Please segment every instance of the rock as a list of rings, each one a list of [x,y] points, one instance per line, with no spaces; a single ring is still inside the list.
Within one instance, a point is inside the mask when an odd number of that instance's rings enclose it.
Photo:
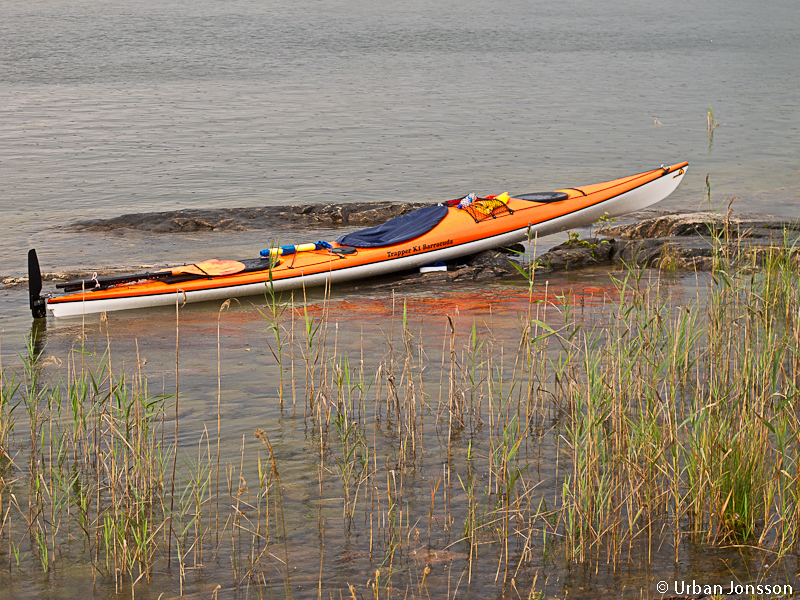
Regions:
[[[487,280],[519,275],[519,271],[513,266],[512,261],[520,252],[524,252],[524,247],[520,244],[516,244],[508,248],[492,249],[483,251],[474,255],[460,258],[455,261],[454,269],[448,271],[447,276],[448,281],[470,281]]]
[[[27,286],[28,281],[28,277],[18,277],[9,276],[2,278],[1,283],[3,283],[4,288],[12,289],[18,287]]]
[[[704,236],[718,235],[723,234],[728,223],[730,235],[736,237],[767,237],[785,229],[792,231],[800,229],[798,221],[792,221],[774,216],[732,212],[729,216],[706,212],[671,214],[643,220],[635,224],[608,227],[601,230],[604,235],[628,239],[646,239],[691,236],[697,235]]]
[[[640,240],[617,240],[613,242],[613,258],[617,261],[636,266],[688,270],[710,270],[713,263],[713,246],[707,240],[697,239],[681,240],[677,241],[672,238],[655,238]]]
[[[211,209],[188,209],[175,211],[129,214],[109,219],[101,219],[75,222],[64,228],[81,231],[108,231],[126,229],[163,233],[207,231],[237,231],[265,229],[278,225],[289,226],[320,226],[355,225],[366,226],[380,224],[392,218],[429,205],[424,203],[380,202],[356,202],[344,204],[313,204],[267,207]]]
[[[470,267],[483,270],[490,270],[496,273],[514,273],[518,271],[511,262],[512,259],[525,251],[523,244],[515,244],[511,247],[487,250],[458,260],[459,264],[465,264]]]
[[[553,248],[539,257],[539,264],[543,270],[550,271],[567,270],[596,265],[609,262],[614,254],[614,240],[592,238],[586,239],[571,240]]]
[[[665,268],[679,270],[709,270],[713,267],[715,248],[747,262],[758,261],[771,249],[784,243],[793,244],[800,240],[800,227],[799,222],[768,215],[738,214],[733,212],[724,216],[706,212],[661,215],[644,219],[636,223],[602,228],[597,232],[614,238],[573,239],[550,250],[539,257],[539,264],[544,271],[567,270],[617,261],[641,267]]]
[[[483,281],[522,276],[511,262],[520,252],[524,252],[524,247],[520,244],[515,244],[511,247],[483,251],[474,255],[459,258],[448,263],[448,271],[438,271],[427,273],[421,273],[415,270],[393,276],[393,280],[387,284],[370,285],[370,289],[395,289],[412,287],[422,285],[426,287],[433,285],[454,282],[460,282]]]

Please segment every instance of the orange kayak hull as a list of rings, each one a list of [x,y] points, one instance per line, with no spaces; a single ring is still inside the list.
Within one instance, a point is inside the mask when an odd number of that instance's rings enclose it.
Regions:
[[[567,196],[563,201],[541,203],[512,197],[504,204],[508,208],[496,216],[477,221],[469,212],[452,207],[438,225],[420,237],[390,246],[375,248],[360,248],[350,254],[336,253],[337,243],[331,243],[332,248],[294,254],[270,268],[268,259],[263,270],[208,277],[173,283],[157,280],[130,282],[104,289],[85,291],[47,298],[47,309],[57,317],[166,305],[224,299],[234,297],[266,294],[269,285],[275,292],[370,277],[416,268],[433,262],[451,260],[489,249],[509,245],[536,236],[541,237],[569,229],[587,226],[604,217],[620,216],[656,203],[672,193],[685,175],[688,163],[683,162],[602,183],[558,190]]]

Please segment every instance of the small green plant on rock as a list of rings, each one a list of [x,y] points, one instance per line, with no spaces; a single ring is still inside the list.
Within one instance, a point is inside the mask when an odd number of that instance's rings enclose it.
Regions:
[[[605,212],[603,216],[598,219],[593,225],[593,227],[597,227],[596,234],[601,234],[605,229],[609,228],[612,224],[617,222],[616,217],[611,217],[608,212]]]
[[[594,259],[596,257],[595,252],[600,244],[609,244],[610,240],[597,240],[596,238],[586,239],[582,239],[579,232],[568,232],[569,238],[565,245],[572,246],[588,247],[591,251],[591,255]]]

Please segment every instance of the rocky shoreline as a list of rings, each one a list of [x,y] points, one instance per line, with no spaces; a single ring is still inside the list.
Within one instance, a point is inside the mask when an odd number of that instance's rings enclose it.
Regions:
[[[550,250],[541,257],[540,264],[545,271],[565,270],[616,262],[621,262],[642,267],[706,271],[712,268],[715,247],[721,247],[729,252],[741,251],[757,261],[768,249],[779,246],[800,247],[800,222],[769,215],[760,215],[744,213],[724,215],[708,212],[686,212],[644,216],[655,211],[643,211],[633,215],[640,219],[632,224],[603,227],[596,231],[596,236],[588,239],[574,238]]]
[[[707,212],[669,212],[647,210],[625,217],[636,221],[631,224],[602,226],[586,239],[572,233],[568,241],[550,249],[537,257],[536,273],[568,271],[617,263],[674,270],[710,270],[715,250],[714,237],[724,239],[756,261],[770,248],[787,245],[800,252],[800,222],[774,216],[732,212],[726,215]],[[304,227],[346,225],[371,226],[427,205],[422,203],[376,202],[335,205],[299,205],[269,208],[194,210],[125,215],[112,219],[77,222],[65,227],[77,231],[108,231],[123,229],[167,233],[204,231],[236,231],[268,228],[274,225]],[[511,261],[519,262],[525,247],[520,245],[510,249],[490,250],[452,261],[446,272],[398,274],[392,285],[441,282],[474,281],[524,277]],[[43,273],[44,281],[57,282],[92,276],[89,271]],[[27,285],[27,277],[6,277],[2,279],[5,289]],[[128,268],[97,271],[98,275],[110,275],[132,270]],[[142,265],[133,269],[147,269],[153,265]]]

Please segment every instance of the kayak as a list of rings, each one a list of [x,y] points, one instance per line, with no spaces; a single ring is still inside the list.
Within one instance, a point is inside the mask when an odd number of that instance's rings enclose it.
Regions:
[[[35,318],[44,317],[48,311],[56,317],[224,299],[347,281],[410,270],[574,228],[587,226],[605,217],[616,217],[647,207],[665,198],[675,190],[685,175],[689,163],[684,162],[605,182],[539,193],[478,197],[474,195],[423,208],[390,220],[382,225],[345,235],[334,241],[264,249],[258,258],[239,260],[208,260],[188,265],[120,276],[98,277],[58,284],[61,293],[41,295],[41,276],[35,250],[29,251],[29,288],[31,309]]]

